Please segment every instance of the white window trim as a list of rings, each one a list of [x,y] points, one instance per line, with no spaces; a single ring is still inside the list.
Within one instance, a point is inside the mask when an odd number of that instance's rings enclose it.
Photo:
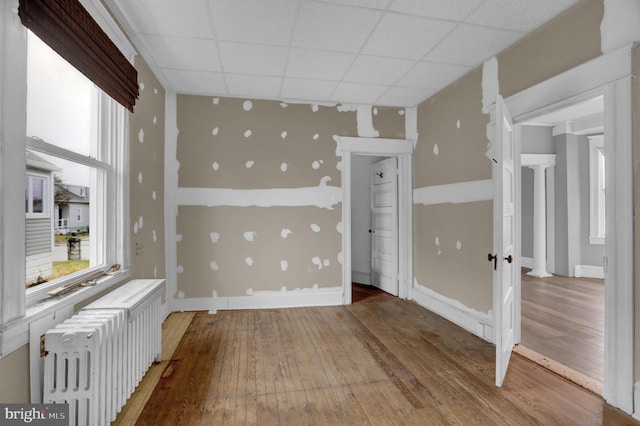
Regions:
[[[24,208],[26,157],[25,145],[17,142],[25,140],[26,116],[27,30],[23,27],[17,13],[19,0],[8,0],[0,3],[0,110],[0,203],[0,358],[29,343],[29,323],[66,307],[73,306],[129,278],[129,158],[129,112],[111,102],[99,101],[98,107],[102,123],[117,122],[117,126],[102,126],[98,130],[102,137],[102,158],[110,158],[115,169],[106,172],[115,174],[112,180],[114,187],[106,186],[105,194],[114,194],[113,203],[107,203],[106,216],[102,222],[105,252],[94,254],[105,258],[107,264],[120,263],[122,273],[101,278],[96,286],[82,288],[62,297],[35,304],[29,304],[40,296],[37,291],[30,294],[28,299],[25,289],[25,268],[16,268],[15,264],[24,264],[25,213]],[[94,5],[90,11],[95,17],[94,10],[101,9],[100,16],[97,20],[111,39],[127,40],[122,34],[114,35],[118,25],[102,26],[108,15],[98,0],[85,0]],[[132,61],[134,49],[122,51]],[[114,142],[121,139],[121,144]]]
[[[590,184],[589,188],[590,198],[590,222],[589,243],[593,245],[605,245],[605,197],[604,192],[601,188],[601,184],[604,179],[604,171],[599,160],[599,155],[604,153],[605,148],[604,135],[588,136],[589,144]]]
[[[29,211],[25,212],[27,219],[50,218],[52,215],[51,192],[53,188],[51,184],[51,180],[48,174],[32,171],[28,171],[26,174],[27,178],[35,178],[43,180],[43,212],[37,212]],[[25,192],[28,192],[28,197],[31,201],[30,205],[33,206],[32,186],[28,184]],[[33,179],[26,179],[29,180]]]

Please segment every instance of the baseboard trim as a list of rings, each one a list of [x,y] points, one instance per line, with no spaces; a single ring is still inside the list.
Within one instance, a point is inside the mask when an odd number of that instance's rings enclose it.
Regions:
[[[491,312],[485,313],[469,308],[458,301],[451,299],[439,294],[428,288],[421,285],[414,278],[413,298],[419,305],[433,312],[458,325],[481,338],[491,343],[494,342],[493,328],[494,320]]]
[[[637,420],[640,420],[640,381],[634,382],[633,397],[635,410],[632,414],[632,417]]]
[[[231,297],[187,298],[174,298],[171,302],[171,311],[208,311],[213,314],[220,310],[284,308],[318,306],[333,306],[343,304],[343,287],[331,287],[329,288],[319,288],[276,291],[256,291],[252,295]]]
[[[574,270],[574,276],[577,277],[598,278],[603,279],[605,278],[603,266],[581,265],[575,265]]]

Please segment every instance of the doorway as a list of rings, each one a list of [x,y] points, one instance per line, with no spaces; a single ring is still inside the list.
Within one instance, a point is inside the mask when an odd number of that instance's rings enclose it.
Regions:
[[[604,220],[605,216],[604,137],[604,95],[593,98],[519,122],[522,173],[519,190],[521,201],[521,339],[516,352],[601,395],[604,376],[604,283],[603,260],[605,256]]]
[[[603,398],[610,404],[628,413],[633,412],[634,400],[634,345],[633,332],[634,314],[633,297],[634,273],[632,132],[632,88],[631,73],[632,69],[630,47],[601,56],[511,96],[505,102],[516,125],[534,117],[599,96],[604,94],[604,134],[607,141],[606,178],[608,185],[606,204],[606,255],[604,263],[606,272],[605,299],[605,329]],[[520,274],[514,277],[517,302],[515,306],[515,343],[520,343]],[[502,324],[496,321],[494,325],[496,335],[502,332]],[[516,263],[519,268],[520,259],[516,257]],[[494,290],[498,284],[494,278]],[[496,123],[492,116],[492,126]]]

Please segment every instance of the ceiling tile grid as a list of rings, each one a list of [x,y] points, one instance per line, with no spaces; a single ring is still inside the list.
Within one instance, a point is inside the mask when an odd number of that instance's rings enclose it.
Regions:
[[[576,0],[192,0],[105,0],[107,4],[164,86],[170,92],[219,96],[279,99],[296,102],[366,104],[404,107],[415,106],[574,4]]]

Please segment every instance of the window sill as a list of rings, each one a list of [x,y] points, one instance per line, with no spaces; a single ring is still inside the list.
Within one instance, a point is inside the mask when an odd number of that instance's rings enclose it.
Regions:
[[[19,348],[25,345],[29,342],[29,329],[32,322],[59,310],[73,306],[86,300],[125,281],[130,278],[131,272],[127,269],[116,275],[109,275],[98,278],[98,283],[94,286],[82,287],[64,295],[28,305],[24,316],[13,320],[6,324],[0,327],[0,358],[2,358]]]

